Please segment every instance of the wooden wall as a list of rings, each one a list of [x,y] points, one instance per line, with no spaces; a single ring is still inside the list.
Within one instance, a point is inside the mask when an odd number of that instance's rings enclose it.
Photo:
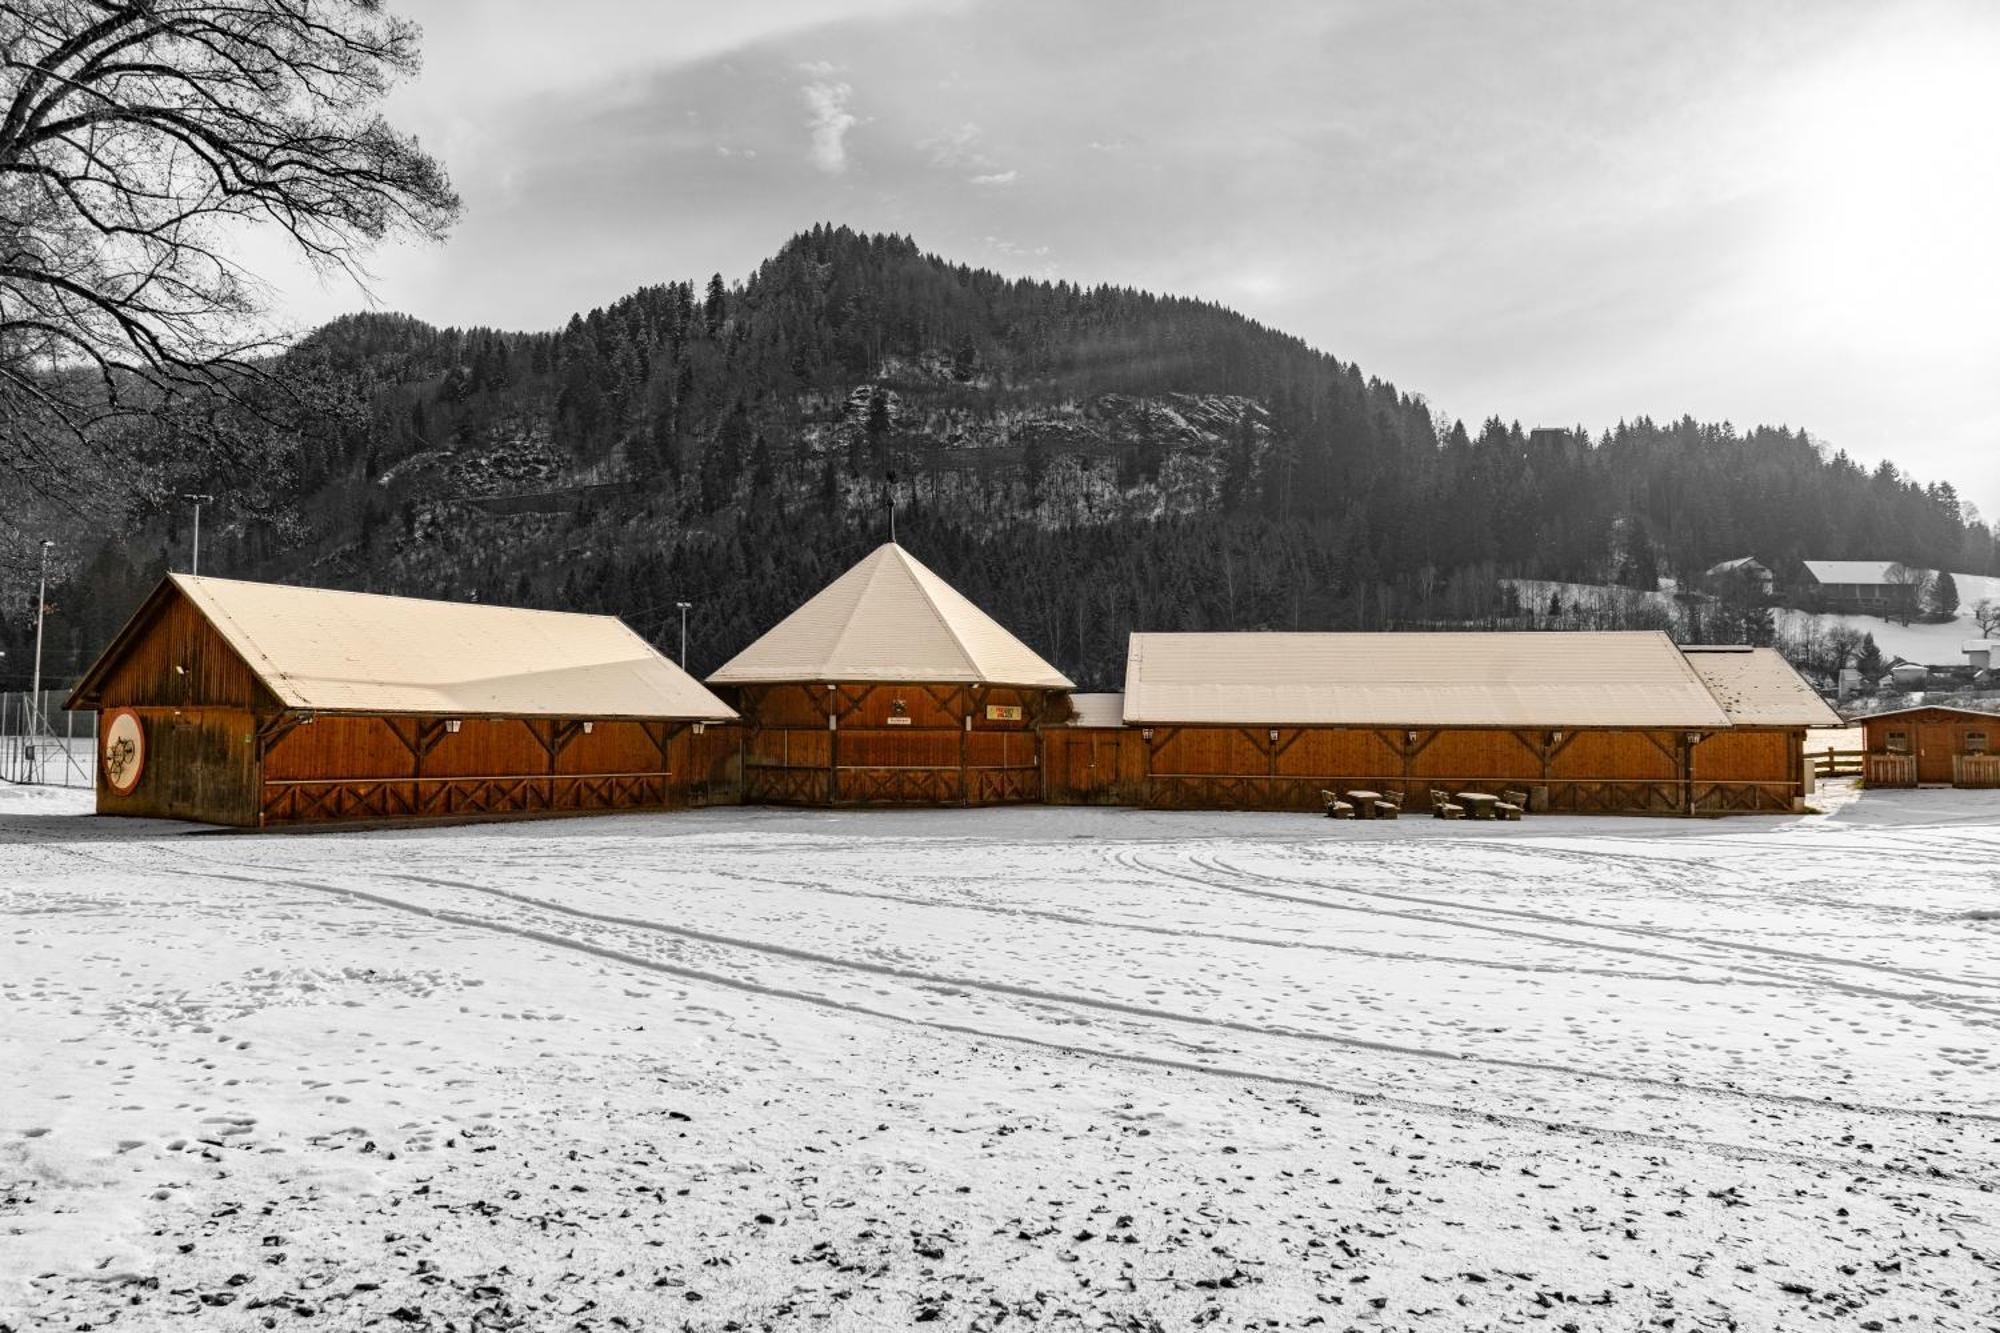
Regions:
[[[599,720],[544,718],[463,718],[455,731],[436,718],[284,714],[266,726],[261,814],[265,824],[637,810],[734,801],[738,739],[732,728],[696,737],[690,724],[661,721]]]
[[[1139,806],[1146,805],[1147,749],[1138,729],[1118,728],[1055,727],[1043,732],[1044,799],[1051,804],[1118,805]]]
[[[134,627],[134,637],[98,687],[97,698],[102,707],[228,708],[246,711],[276,707],[276,702],[229,644],[176,589],[154,601],[150,617]]]
[[[101,759],[96,764],[96,810],[103,815],[184,819],[233,826],[256,825],[258,805],[256,721],[248,710],[228,708],[144,708],[136,708],[145,739],[145,757],[138,783],[130,793],[121,796],[107,784]]]
[[[1043,690],[913,682],[900,684],[807,682],[740,688],[735,702],[743,717],[742,795],[748,801],[795,804],[989,804],[1039,801],[1043,793],[1041,722],[1052,713],[1054,695]],[[1019,717],[993,716],[993,711],[1018,711]]]
[[[1316,810],[1326,790],[1368,789],[1403,793],[1408,810],[1428,810],[1431,790],[1528,791],[1538,809],[1587,813],[1661,813],[1787,810],[1802,791],[1802,732],[1721,733],[1691,745],[1682,732],[1649,730],[1523,730],[1157,726],[1149,728],[1051,730],[1045,740],[1047,799],[1052,803],[1132,803],[1164,808]],[[1688,759],[1713,744],[1705,761]]]

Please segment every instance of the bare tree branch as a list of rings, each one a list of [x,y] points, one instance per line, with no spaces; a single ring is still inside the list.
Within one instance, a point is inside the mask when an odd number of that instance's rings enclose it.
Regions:
[[[230,257],[229,230],[245,224],[276,225],[314,267],[362,277],[361,257],[392,233],[441,239],[461,207],[438,161],[383,120],[377,108],[394,83],[419,69],[418,29],[383,12],[379,0],[10,0],[0,7],[0,471],[61,489],[49,469],[80,468],[87,454],[114,441],[134,413],[168,410],[176,400],[212,398],[264,407],[247,389],[269,376],[262,363],[278,346],[253,326],[261,312],[258,281]]]

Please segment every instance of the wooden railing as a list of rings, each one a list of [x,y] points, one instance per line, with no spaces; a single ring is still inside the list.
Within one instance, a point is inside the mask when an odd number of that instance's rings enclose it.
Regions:
[[[2000,754],[1960,754],[1953,757],[1953,780],[1956,787],[2000,787]]]
[[[1863,773],[1866,751],[1861,749],[1838,749],[1828,747],[1823,750],[1808,751],[1807,757],[1811,762],[1817,777],[1858,776]]]
[[[1917,762],[1914,754],[1882,752],[1865,754],[1863,764],[1863,780],[1869,787],[1915,787],[1917,783]]]

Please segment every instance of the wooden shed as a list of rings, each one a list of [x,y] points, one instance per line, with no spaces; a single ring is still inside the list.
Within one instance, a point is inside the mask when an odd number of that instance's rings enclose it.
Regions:
[[[1117,784],[1139,793],[1139,803],[1160,808],[1316,809],[1323,790],[1399,791],[1413,811],[1428,808],[1431,791],[1527,789],[1535,809],[1595,813],[1688,813],[1791,809],[1802,794],[1802,758],[1793,761],[1789,734],[1803,731],[1802,710],[1739,727],[1690,661],[1663,633],[1138,633],[1130,639],[1123,713],[1126,735],[1136,732],[1143,751],[1129,768],[1121,751]],[[1103,800],[1068,754],[1061,783],[1051,780],[1050,801]],[[1796,680],[1781,658],[1757,658],[1760,675],[1775,663]],[[1104,764],[1086,770],[1101,784]]]
[[[1864,734],[1863,780],[1870,787],[1914,787],[1922,785],[1948,785],[1962,787],[2000,787],[2000,748],[1994,744],[2000,736],[2000,715],[1941,705],[1924,705],[1870,715],[1860,719]]]
[[[735,716],[730,708],[615,618],[464,604],[169,574],[87,672],[66,706],[100,711],[97,810],[104,814],[168,817],[239,826],[558,814],[659,808],[733,792],[734,737],[701,734]]]
[[[903,549],[892,542],[879,547],[708,678],[728,694],[743,717],[743,796],[746,801],[819,805],[1017,803],[1043,799],[1041,725],[1067,719],[1072,682]]]

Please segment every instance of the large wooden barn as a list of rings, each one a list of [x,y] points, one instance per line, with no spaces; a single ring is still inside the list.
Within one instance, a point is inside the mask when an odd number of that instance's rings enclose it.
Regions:
[[[100,712],[97,810],[105,814],[172,817],[236,826],[537,815],[660,808],[734,793],[735,737],[701,733],[735,715],[721,700],[613,618],[172,575],[161,583],[79,683],[67,706]]]
[[[1041,801],[1043,795],[1042,726],[1068,717],[1071,681],[898,545],[880,546],[707,679],[728,693],[743,717],[743,796],[746,801],[816,805],[931,804],[977,805]]]
[[[1839,722],[1781,658],[1767,650],[1690,657],[1660,633],[1459,633],[1138,633],[1130,641],[1120,727],[1097,705],[1099,726],[1067,726],[1049,740],[1049,800],[1187,808],[1315,809],[1323,791],[1360,788],[1400,793],[1413,811],[1427,808],[1431,792],[1526,790],[1534,810],[1674,814],[1793,810],[1810,788],[1803,757],[1805,727]]]
[[[2000,715],[1941,705],[1922,705],[1863,717],[1864,746],[1863,771],[1865,785],[1873,787],[1910,787],[1945,784],[1961,787],[2000,787]]]

